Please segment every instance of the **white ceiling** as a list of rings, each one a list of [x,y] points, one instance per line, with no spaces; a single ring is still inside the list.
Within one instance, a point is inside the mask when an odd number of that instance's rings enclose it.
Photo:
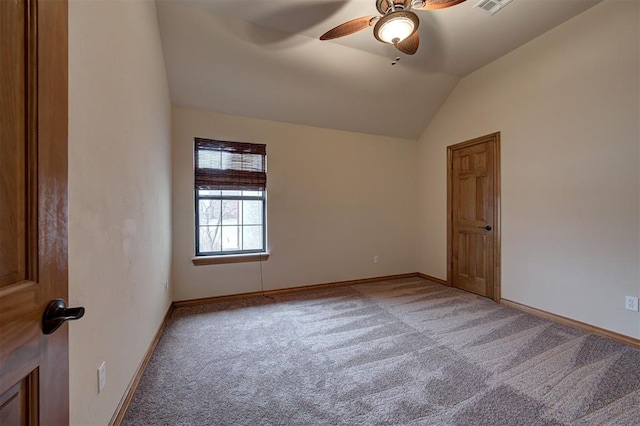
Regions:
[[[471,0],[446,9],[416,12],[420,19],[420,48],[414,56],[401,55],[400,64],[392,66],[391,61],[397,54],[392,46],[378,42],[369,28],[355,34],[330,41],[318,40],[324,32],[348,20],[377,13],[374,0],[157,0],[158,15],[172,101],[175,106],[204,109],[243,116],[314,126],[414,139],[418,138],[460,78],[501,56],[603,0],[514,0],[494,17],[472,7],[479,1]]]

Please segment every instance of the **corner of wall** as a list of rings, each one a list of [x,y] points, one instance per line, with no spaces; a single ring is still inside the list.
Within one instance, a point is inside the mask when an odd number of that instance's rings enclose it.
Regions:
[[[171,106],[154,1],[123,2],[71,0],[69,6],[69,291],[71,303],[85,306],[86,314],[83,320],[70,324],[70,420],[73,425],[108,424],[156,333],[171,302],[170,292],[165,290],[165,284],[170,278],[171,230]],[[97,389],[96,370],[102,361],[106,363],[107,385],[100,394]]]

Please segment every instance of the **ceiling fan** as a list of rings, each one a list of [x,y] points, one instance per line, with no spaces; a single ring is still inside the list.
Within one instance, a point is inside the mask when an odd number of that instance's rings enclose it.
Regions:
[[[417,31],[419,24],[419,18],[412,10],[429,10],[447,8],[461,3],[467,0],[375,0],[377,10],[383,16],[367,16],[355,19],[339,25],[323,34],[319,40],[329,40],[352,34],[370,26],[374,26],[374,36],[378,41],[394,45],[397,49],[406,54],[411,55],[415,54],[419,46],[419,37]]]

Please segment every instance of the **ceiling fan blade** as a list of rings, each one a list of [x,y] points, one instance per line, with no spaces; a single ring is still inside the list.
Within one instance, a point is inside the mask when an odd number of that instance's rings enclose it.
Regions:
[[[351,20],[336,27],[328,31],[320,37],[320,40],[328,40],[349,35],[369,27],[374,16],[368,16]]]
[[[418,49],[419,45],[419,36],[417,31],[410,36],[401,42],[397,44],[397,49],[408,55],[414,55]]]
[[[425,0],[423,7],[414,6],[413,9],[430,10],[441,9],[451,7],[466,1],[467,0]]]

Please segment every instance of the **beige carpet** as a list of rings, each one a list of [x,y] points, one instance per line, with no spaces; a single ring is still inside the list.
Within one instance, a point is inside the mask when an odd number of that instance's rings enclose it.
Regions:
[[[125,425],[383,425],[640,425],[640,350],[511,309],[462,291],[417,278],[292,294],[271,299],[262,297],[176,310],[144,375],[125,418]]]

